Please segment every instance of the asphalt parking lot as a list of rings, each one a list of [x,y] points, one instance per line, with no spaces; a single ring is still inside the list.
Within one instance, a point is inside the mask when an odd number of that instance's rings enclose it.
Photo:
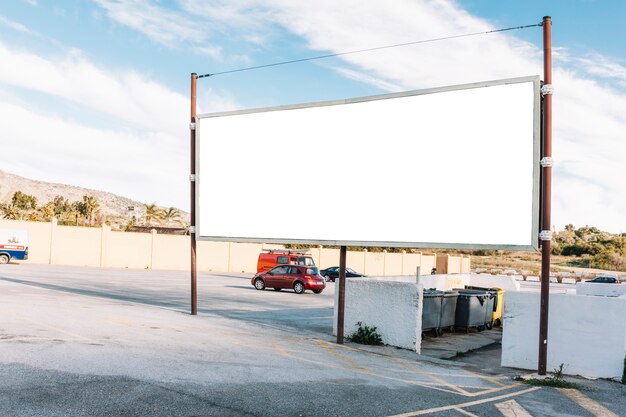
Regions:
[[[247,274],[199,274],[198,316],[189,316],[189,273],[13,264],[0,267],[0,416],[406,416],[626,416],[626,387],[615,382],[579,380],[580,390],[566,391],[530,386],[511,380],[512,371],[481,371],[480,361],[469,364],[424,358],[407,351],[386,347],[368,349],[356,344],[336,345],[332,334],[333,283],[321,294],[253,290]]]

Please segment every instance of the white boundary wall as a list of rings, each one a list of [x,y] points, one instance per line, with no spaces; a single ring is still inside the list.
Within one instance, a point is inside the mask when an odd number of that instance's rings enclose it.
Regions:
[[[618,284],[598,283],[580,282],[576,284],[576,295],[603,296],[618,297],[626,294],[626,284]]]
[[[108,267],[165,270],[189,270],[190,248],[190,237],[153,233],[135,233],[112,231],[108,226],[90,227],[60,226],[56,221],[44,222],[16,221],[0,219],[0,229],[25,229],[29,235],[29,260],[19,262],[98,267]],[[197,247],[198,271],[244,272],[256,272],[258,255],[264,249],[277,249],[283,247],[278,245],[225,242],[211,242],[199,241]],[[371,252],[363,251],[347,251],[348,266],[367,275],[401,275],[414,274],[418,265],[422,271],[430,271],[438,262],[435,254]],[[320,246],[309,251],[321,269],[339,264],[339,249],[324,248]],[[463,265],[462,272],[470,272],[470,258],[446,256],[444,266],[448,269],[448,264],[454,263]]]
[[[564,373],[589,377],[621,378],[624,370],[624,358],[626,354],[626,298],[581,296],[566,294],[551,294],[549,311],[548,370],[552,370],[564,364]],[[503,321],[502,366],[536,370],[538,358],[540,297],[538,293],[511,292],[506,294],[506,300]]]
[[[495,275],[479,274],[470,274],[470,285],[474,286],[489,287],[489,288],[493,287],[502,288],[505,292],[512,291],[520,291],[520,283],[516,280],[514,276]]]
[[[346,280],[344,335],[347,337],[354,333],[358,327],[357,322],[361,322],[368,326],[376,326],[384,344],[412,350],[421,353],[422,299],[423,287],[413,282],[393,282],[385,280],[378,280],[351,278]],[[335,287],[335,302],[333,326],[333,334],[337,335],[337,313],[339,281],[337,279]]]
[[[493,287],[501,288],[505,291],[520,291],[520,283],[510,276],[479,274],[438,274],[434,275],[421,275],[419,279],[424,288],[434,288],[445,291],[457,288],[463,288],[467,285],[477,286],[490,288]],[[375,280],[395,281],[404,282],[415,282],[417,277],[413,276],[398,276],[370,277],[370,279]]]

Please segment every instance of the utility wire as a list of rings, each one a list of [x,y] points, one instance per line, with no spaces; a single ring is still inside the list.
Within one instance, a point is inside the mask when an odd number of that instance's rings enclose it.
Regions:
[[[419,44],[453,39],[467,37],[490,34],[507,31],[524,29],[526,28],[542,26],[542,23],[529,25],[504,28],[487,31],[470,33],[430,39],[376,47],[358,50],[337,53],[317,56],[286,61],[256,66],[248,67],[225,71],[198,75],[197,78],[201,78],[253,70],[303,62],[316,60],[360,53]]]

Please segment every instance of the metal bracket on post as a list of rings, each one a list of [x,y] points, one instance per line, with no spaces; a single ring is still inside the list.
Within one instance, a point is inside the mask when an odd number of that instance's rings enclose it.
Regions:
[[[195,234],[196,232],[196,227],[194,226],[189,226],[188,230],[190,234]]]
[[[196,180],[196,175],[194,174],[190,174],[189,177],[189,181],[191,182],[195,182]]]
[[[191,130],[195,130],[196,126],[197,125],[193,122],[189,123],[189,129]]]
[[[540,160],[541,167],[545,168],[550,167],[550,168],[553,167],[553,158],[551,157],[545,157]]]
[[[554,86],[551,84],[545,84],[541,86],[540,91],[542,97],[546,95],[552,95],[554,91]]]
[[[542,230],[539,234],[539,239],[543,241],[551,241],[552,239],[552,231],[548,230]]]

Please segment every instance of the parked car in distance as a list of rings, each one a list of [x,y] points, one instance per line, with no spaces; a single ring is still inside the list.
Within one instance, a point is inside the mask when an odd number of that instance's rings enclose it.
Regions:
[[[319,275],[317,267],[297,265],[280,265],[265,272],[258,272],[251,280],[251,284],[258,290],[263,290],[266,288],[272,288],[276,291],[283,289],[293,289],[296,294],[301,294],[308,290],[312,290],[313,293],[320,294],[325,287],[324,279]]]
[[[306,250],[274,249],[266,249],[261,253],[259,255],[257,265],[257,272],[261,272],[268,271],[274,267],[280,265],[299,265],[315,267],[315,264],[313,259]]]
[[[320,271],[320,275],[324,278],[326,282],[330,281],[334,282],[339,275],[339,266],[333,266]],[[361,274],[346,266],[346,278],[355,277],[365,277],[366,275]]]
[[[619,282],[620,281],[616,278],[618,277],[610,276],[599,276],[591,280],[587,280],[586,282],[600,283],[613,283],[618,284]]]

